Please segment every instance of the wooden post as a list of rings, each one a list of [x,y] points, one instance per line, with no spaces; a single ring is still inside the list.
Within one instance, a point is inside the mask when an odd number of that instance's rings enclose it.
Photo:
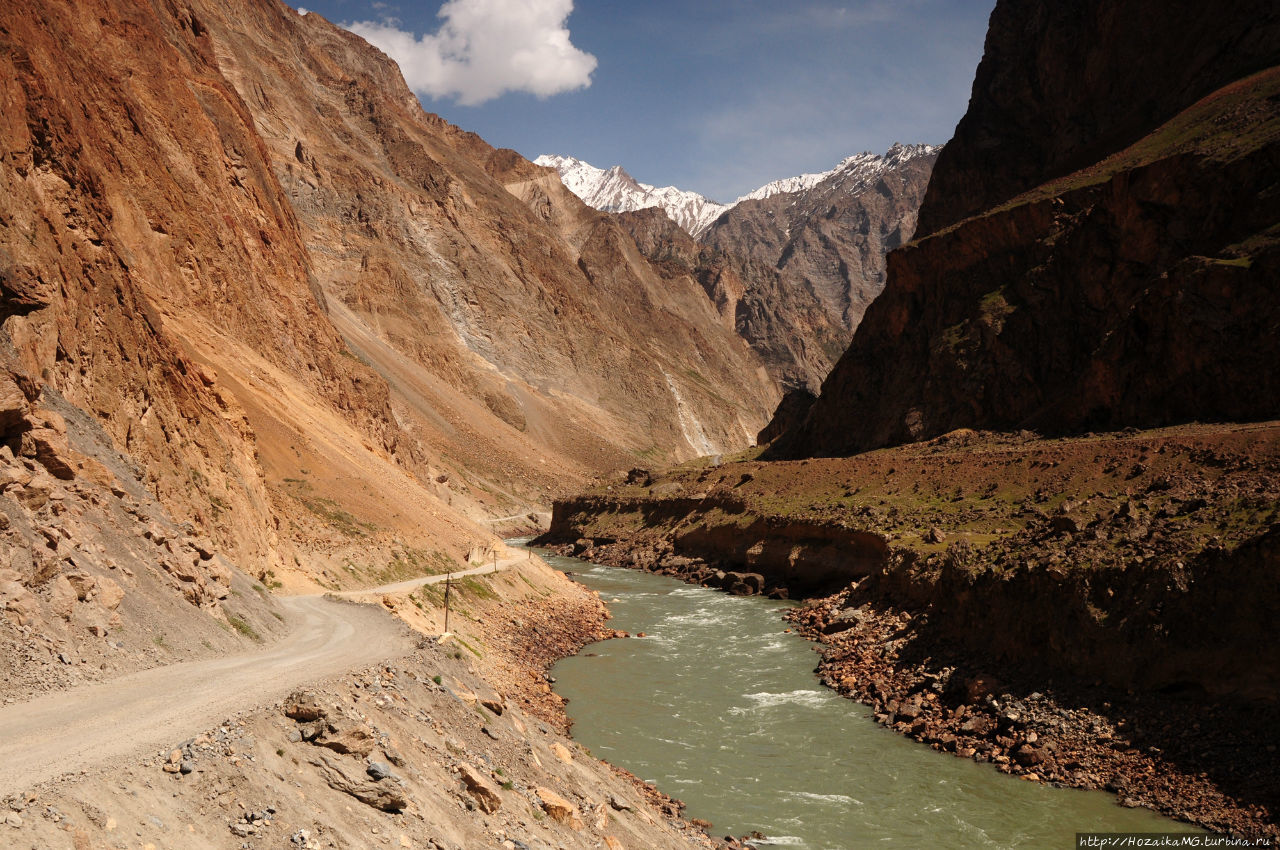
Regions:
[[[444,601],[445,607],[444,633],[448,634],[450,598],[451,582],[451,570],[446,576],[446,588]]]

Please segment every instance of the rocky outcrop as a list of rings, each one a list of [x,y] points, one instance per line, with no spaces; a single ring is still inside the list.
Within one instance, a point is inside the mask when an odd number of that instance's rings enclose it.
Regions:
[[[768,425],[757,434],[757,444],[762,446],[771,443],[788,430],[799,426],[804,420],[817,397],[806,388],[794,388],[787,391],[774,412]]]
[[[1163,4],[1144,0],[1066,5],[1025,0],[1002,0],[994,8],[968,108],[940,157],[920,214],[919,235],[924,236],[1003,203],[1032,188],[1087,167],[1136,142],[1192,104],[1225,85],[1276,64],[1277,29],[1280,17],[1274,5],[1263,0],[1249,0],[1224,8],[1186,0]]]
[[[921,217],[935,216],[931,234],[890,255],[888,286],[869,311],[804,423],[778,441],[778,455],[845,454],[945,433],[957,428],[1034,429],[1044,433],[1066,433],[1191,421],[1255,420],[1280,416],[1280,380],[1267,365],[1280,357],[1280,313],[1272,288],[1280,264],[1277,111],[1280,72],[1274,69],[1238,79],[1248,68],[1280,62],[1275,12],[1253,18],[1240,9],[1201,31],[1207,10],[1174,21],[1162,14],[1161,52],[1150,67],[1187,60],[1174,49],[1187,38],[1205,42],[1191,54],[1207,57],[1193,77],[1168,87],[1151,84],[1146,63],[1129,63],[1116,38],[1142,40],[1124,20],[1140,5],[1028,14],[1032,4],[1002,3],[996,14],[972,108],[940,161]],[[1062,73],[1058,85],[1076,94],[1052,99],[1039,87],[1024,124],[988,107],[1027,67],[1026,45],[1070,43],[1107,44],[1108,58],[1087,74],[1035,64],[1034,74]],[[1160,91],[1145,123],[1108,123],[1094,114],[1096,92]],[[1032,146],[1049,165],[1023,168],[1015,155],[1006,182],[1003,168],[968,166],[965,151],[1016,148],[1030,131],[1049,141]],[[1064,17],[1099,29],[1099,38],[1063,38]],[[974,216],[971,197],[1001,204]],[[987,194],[972,189],[979,175],[995,187]],[[1042,131],[1042,127],[1073,126],[1064,136]],[[1088,166],[1047,183],[1036,182],[1079,166]],[[1075,142],[1051,156],[1045,152],[1065,139]],[[1003,26],[1014,16],[1024,22],[1021,29]],[[1203,41],[1205,32],[1223,36],[1222,42]],[[1249,31],[1235,42],[1225,34]]]
[[[539,543],[567,545],[566,552],[599,562],[634,567],[681,577],[744,595],[778,591],[774,595],[811,595],[827,591],[881,570],[888,549],[885,537],[840,523],[796,521],[754,514],[739,500],[719,494],[697,498],[627,498],[584,496],[556,501],[550,529],[539,539]]]

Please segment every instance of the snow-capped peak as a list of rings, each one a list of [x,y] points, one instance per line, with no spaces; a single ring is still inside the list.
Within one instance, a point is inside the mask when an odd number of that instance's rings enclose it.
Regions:
[[[883,156],[865,152],[846,157],[832,169],[817,173],[809,173],[770,182],[728,204],[720,204],[701,195],[672,186],[658,188],[635,180],[618,165],[604,170],[571,156],[543,155],[534,160],[535,164],[556,169],[566,187],[591,207],[608,212],[622,212],[654,207],[662,207],[669,217],[695,239],[726,211],[744,201],[765,199],[775,195],[804,192],[824,183],[829,183],[824,192],[842,191],[850,194],[862,191],[873,184],[884,172],[901,166],[915,157],[936,153],[941,147],[924,144],[903,145],[896,142]]]
[[[860,191],[888,170],[899,167],[912,159],[938,151],[941,147],[925,144],[903,145],[895,142],[883,156],[868,152],[854,154],[842,160],[832,169],[818,173],[808,173],[767,183],[754,191],[738,198],[735,204],[748,200],[769,198],[774,195],[806,191],[826,181],[836,178],[849,193]]]
[[[637,181],[620,166],[602,169],[571,156],[543,155],[534,160],[535,164],[556,169],[566,187],[593,208],[609,212],[624,212],[660,206],[682,229],[696,237],[730,206],[719,204],[697,193],[681,190],[673,186],[657,187]]]

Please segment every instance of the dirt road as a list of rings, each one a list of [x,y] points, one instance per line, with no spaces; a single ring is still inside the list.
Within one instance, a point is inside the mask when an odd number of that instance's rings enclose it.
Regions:
[[[414,642],[408,629],[381,610],[311,595],[278,598],[293,622],[288,636],[266,648],[214,659],[170,665],[0,708],[0,797],[60,775],[175,745],[239,711],[278,700],[300,685],[366,665],[393,659],[411,650]],[[444,574],[412,579],[371,589],[331,594],[353,599],[402,592],[447,580]],[[451,574],[455,578],[495,571],[493,563]],[[528,555],[498,561],[499,571],[526,559]]]
[[[151,669],[108,682],[57,693],[0,709],[0,797],[57,776],[175,745],[241,710],[281,699],[297,686],[361,666],[401,656],[413,647],[409,630],[379,609],[312,596],[282,597],[280,603],[293,619],[291,634],[269,647],[236,655]]]
[[[331,595],[354,599],[364,598],[382,594],[391,594],[411,591],[423,585],[442,583],[448,578],[456,579],[468,576],[492,573],[506,569],[512,565],[529,559],[531,555],[523,555],[469,569],[446,574],[439,574],[411,579],[370,589],[336,592]]]

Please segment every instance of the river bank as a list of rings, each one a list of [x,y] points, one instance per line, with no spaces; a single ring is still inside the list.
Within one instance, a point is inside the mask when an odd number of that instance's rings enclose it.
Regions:
[[[735,597],[645,572],[552,557],[547,560],[608,600],[612,624],[634,637],[596,644],[554,666],[555,690],[567,697],[575,737],[595,754],[623,765],[686,801],[688,815],[715,823],[714,835],[759,833],[758,847],[786,846],[804,850],[847,850],[875,846],[946,847],[958,850],[1069,846],[1079,831],[1120,832],[1195,831],[1148,811],[1119,808],[1105,792],[1082,792],[1021,781],[984,766],[937,753],[878,727],[868,709],[821,686],[814,674],[812,645],[778,617],[791,604],[757,597]]]
[[[636,567],[739,593],[789,595],[796,584],[812,601],[794,613],[798,629],[821,644],[823,679],[841,693],[871,705],[881,723],[932,746],[1037,781],[1114,791],[1123,805],[1145,806],[1224,834],[1276,837],[1280,781],[1277,777],[1276,649],[1269,635],[1277,607],[1277,430],[1270,425],[1228,429],[1205,426],[1054,441],[959,433],[925,444],[849,458],[772,465],[746,461],[653,475],[640,471],[609,488],[558,504],[548,541],[595,562]]]

